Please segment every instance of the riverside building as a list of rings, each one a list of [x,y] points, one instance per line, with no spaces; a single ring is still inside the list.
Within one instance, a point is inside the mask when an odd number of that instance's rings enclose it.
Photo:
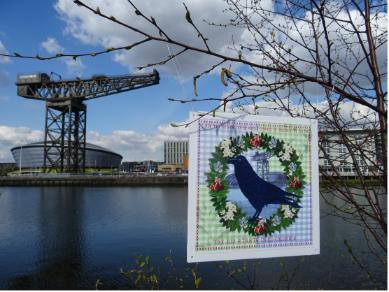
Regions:
[[[165,164],[178,164],[183,165],[188,155],[188,142],[187,140],[177,141],[179,140],[175,141],[165,141],[164,144],[164,160]]]
[[[342,142],[342,138],[338,132],[332,131],[320,131],[319,133],[321,149],[319,146],[319,165],[322,173],[330,176],[337,175],[344,177],[353,177],[358,175],[357,168],[363,176],[375,176],[380,175],[378,170],[382,165],[382,158],[379,154],[380,141],[379,136],[376,131],[359,129],[354,129],[345,131],[346,137],[353,145],[351,153],[344,143]]]
[[[188,140],[172,140],[164,142],[164,164],[158,165],[158,171],[163,172],[186,172],[188,169]]]

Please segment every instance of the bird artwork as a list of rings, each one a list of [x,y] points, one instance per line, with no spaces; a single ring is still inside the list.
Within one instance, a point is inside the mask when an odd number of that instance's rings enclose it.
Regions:
[[[240,189],[243,194],[248,200],[249,202],[256,211],[252,218],[257,220],[264,206],[270,204],[279,204],[288,205],[297,208],[301,208],[292,198],[294,195],[281,189],[278,187],[266,181],[259,177],[245,157],[240,155],[228,159],[227,163],[234,165],[234,171]]]

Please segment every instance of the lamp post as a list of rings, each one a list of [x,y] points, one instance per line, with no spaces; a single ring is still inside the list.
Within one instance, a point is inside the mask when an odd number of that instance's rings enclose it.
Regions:
[[[22,160],[22,145],[20,146],[19,161],[19,174],[21,174],[21,170]]]

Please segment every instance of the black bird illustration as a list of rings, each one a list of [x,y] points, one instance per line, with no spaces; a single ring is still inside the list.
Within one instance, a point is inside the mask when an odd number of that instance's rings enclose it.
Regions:
[[[244,156],[240,155],[228,159],[227,163],[235,165],[234,166],[235,175],[241,191],[255,209],[256,213],[254,214],[253,219],[257,219],[259,216],[264,206],[270,204],[280,204],[289,205],[296,208],[301,207],[296,202],[291,199],[294,195],[285,191],[274,185],[264,180],[257,175],[250,164]]]

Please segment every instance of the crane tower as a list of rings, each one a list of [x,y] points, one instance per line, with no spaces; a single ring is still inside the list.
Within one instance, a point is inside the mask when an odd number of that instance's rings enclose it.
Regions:
[[[105,96],[159,84],[159,74],[155,69],[152,73],[115,76],[95,75],[87,79],[61,80],[57,81],[51,80],[49,76],[45,73],[40,73],[24,75],[18,75],[16,80],[17,90],[17,94],[22,97],[46,102],[45,121],[44,156],[44,172],[52,171],[76,173],[85,171],[86,120],[87,114],[87,106],[84,101]]]

